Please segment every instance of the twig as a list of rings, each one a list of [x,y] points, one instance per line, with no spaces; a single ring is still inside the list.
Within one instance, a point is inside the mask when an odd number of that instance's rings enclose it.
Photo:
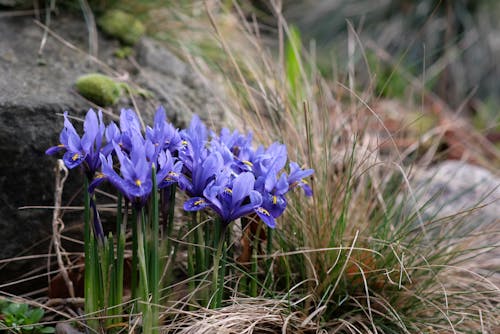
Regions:
[[[58,265],[62,276],[65,282],[71,297],[75,298],[73,283],[69,278],[68,273],[63,261],[61,250],[66,253],[64,249],[62,249],[60,240],[61,232],[64,228],[64,224],[60,216],[61,206],[63,187],[68,175],[68,171],[61,159],[58,159],[55,169],[55,182],[54,203],[53,218],[52,223],[53,233],[52,237]]]
[[[48,300],[47,301],[44,305],[48,307],[62,305],[70,304],[75,305],[79,305],[83,306],[84,302],[84,298],[80,298],[79,297],[75,298],[52,298]]]
[[[98,52],[98,43],[97,30],[94,16],[92,11],[87,1],[85,0],[80,0],[80,5],[87,25],[88,35],[89,52],[92,56],[97,58]]]

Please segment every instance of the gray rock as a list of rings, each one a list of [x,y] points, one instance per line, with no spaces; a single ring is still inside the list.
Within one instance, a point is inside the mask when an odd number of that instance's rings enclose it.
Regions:
[[[453,215],[459,212],[465,212],[474,209],[470,214],[478,224],[490,224],[490,222],[500,222],[500,179],[484,168],[458,161],[446,161],[427,169],[419,171],[414,175],[414,180],[417,191],[417,197],[421,203],[428,203],[425,207],[424,213],[427,218],[441,218]]]
[[[171,52],[158,42],[148,38],[143,38],[140,42],[138,48],[138,62],[141,67],[137,80],[140,85],[148,87],[156,96],[161,103],[166,106],[167,112],[169,117],[172,121],[180,126],[186,126],[194,113],[200,114],[200,110],[203,110],[200,117],[206,121],[211,121],[216,120],[219,122],[225,117],[220,106],[220,100],[216,97],[221,95],[220,91],[216,91],[216,87],[209,87],[203,82],[202,78],[193,71],[191,67],[184,63]]]
[[[423,208],[421,212],[423,221],[434,221],[427,231],[430,235],[441,238],[451,244],[458,241],[468,250],[465,254],[461,265],[487,276],[494,275],[490,278],[500,285],[500,178],[487,170],[481,167],[457,161],[446,161],[427,169],[419,171],[414,175],[413,182],[418,203],[417,207]]]
[[[56,161],[54,157],[45,156],[44,152],[49,147],[58,143],[58,137],[63,125],[62,113],[67,110],[70,115],[83,118],[84,114],[92,105],[75,92],[74,81],[81,75],[93,72],[105,72],[103,65],[92,61],[85,52],[88,43],[84,18],[63,16],[54,17],[51,28],[64,39],[84,51],[79,53],[67,47],[49,35],[41,56],[38,55],[43,32],[30,18],[8,18],[0,19],[0,117],[0,202],[0,260],[21,255],[23,251],[46,253],[51,232],[51,209],[18,210],[19,207],[38,205],[48,206],[53,205],[53,171]],[[109,40],[99,37],[99,58],[118,73],[128,73],[131,82],[139,83],[140,87],[154,93],[154,97],[146,99],[135,95],[135,101],[144,120],[149,123],[157,106],[164,104],[171,122],[181,127],[179,120],[187,121],[195,112],[205,119],[220,121],[222,114],[215,111],[214,98],[207,87],[200,83],[190,68],[162,46],[146,39],[141,45],[140,58],[141,68],[138,74],[132,63],[113,57],[113,53],[119,45],[117,41]],[[65,205],[75,203],[69,202],[73,195],[80,199],[81,194],[75,194],[81,187],[81,177],[74,170],[66,183],[63,199]],[[20,271],[28,271],[27,263],[17,262],[1,269],[0,286]],[[116,107],[105,111],[105,121],[118,116],[121,107],[132,107],[132,102],[124,95]],[[39,246],[33,249],[29,248],[44,240]],[[65,223],[71,218],[66,213]]]

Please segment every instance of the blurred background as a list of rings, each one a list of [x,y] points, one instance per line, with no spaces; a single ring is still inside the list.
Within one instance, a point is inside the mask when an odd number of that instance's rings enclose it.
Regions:
[[[500,1],[490,0],[305,0],[301,1],[289,0],[282,3],[282,11],[289,24],[296,26],[309,50],[314,53],[319,68],[325,77],[344,82],[350,69],[355,72],[356,82],[355,88],[372,92],[377,97],[421,102],[423,95],[429,92],[452,109],[472,118],[474,126],[491,138],[496,137],[499,127],[500,88],[499,84],[500,70]],[[273,9],[276,1],[253,1],[253,6],[259,9],[261,22],[272,31],[274,26]]]

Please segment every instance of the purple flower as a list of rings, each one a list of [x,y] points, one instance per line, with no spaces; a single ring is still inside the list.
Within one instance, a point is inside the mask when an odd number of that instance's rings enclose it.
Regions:
[[[158,189],[162,189],[171,185],[175,183],[179,183],[181,189],[185,189],[187,186],[187,182],[185,178],[181,173],[182,168],[183,166],[182,162],[173,157],[172,156],[169,150],[161,151],[158,158],[158,163],[159,167],[157,173],[157,181]]]
[[[87,175],[91,179],[100,166],[100,161],[99,156],[101,149],[105,128],[102,119],[102,113],[100,109],[97,116],[94,110],[90,109],[86,115],[84,123],[84,133],[82,137],[79,136],[71,122],[69,121],[67,112],[64,113],[64,127],[60,134],[60,144],[50,148],[45,153],[51,155],[63,150],[67,150],[63,156],[63,160],[68,168],[71,169],[83,164]]]
[[[204,197],[194,197],[185,202],[184,207],[185,211],[197,211],[209,207],[217,213],[221,220],[221,222],[227,226],[230,222],[254,212],[258,212],[262,199],[260,194],[253,189],[255,180],[254,176],[250,173],[243,173],[232,178],[225,170],[214,180],[207,186],[203,193]]]
[[[192,167],[191,172],[191,178],[187,180],[184,189],[189,196],[195,197],[202,196],[204,191],[207,186],[224,168],[224,162],[222,157],[220,153],[216,151],[217,152],[212,152],[204,159],[200,159],[195,162]]]
[[[286,208],[287,204],[285,196],[289,189],[289,187],[286,176],[283,172],[279,178],[277,176],[277,171],[273,170],[270,170],[267,176],[259,178],[259,181],[264,181],[263,186],[257,186],[256,188],[261,192],[263,199],[262,207],[268,211],[274,218],[281,216]]]
[[[114,143],[114,149],[120,165],[121,176],[114,170],[112,156],[105,157],[102,153],[100,157],[102,164],[102,173],[89,187],[90,192],[99,184],[105,180],[107,180],[112,184],[125,196],[138,207],[144,206],[152,190],[152,182],[151,177],[152,167],[152,163],[147,159],[145,146],[142,137],[137,133],[130,136],[131,144],[131,148],[130,153],[123,151],[117,143]]]
[[[163,150],[168,149],[171,153],[175,153],[183,147],[181,138],[178,131],[174,128],[172,124],[168,123],[167,124],[165,111],[163,107],[159,107],[155,115],[154,119],[154,123],[152,128],[148,126],[146,129],[146,138],[150,140],[159,150]]]
[[[208,152],[206,145],[207,143],[207,131],[205,125],[201,121],[198,116],[195,115],[190,124],[189,128],[181,131],[180,134],[182,139],[183,147],[179,152],[179,156],[185,167],[186,174],[190,174],[196,166],[206,159]]]
[[[102,153],[106,156],[110,154],[114,149],[113,144],[113,142],[120,143],[121,141],[121,132],[117,125],[113,122],[112,122],[106,127],[105,132],[106,144],[102,149]]]
[[[138,135],[142,137],[141,132],[141,126],[138,118],[136,114],[133,110],[129,109],[122,109],[120,115],[120,125],[121,135],[118,142],[117,142],[121,149],[125,151],[130,152],[132,148],[132,137]]]
[[[290,188],[298,186],[304,190],[306,196],[310,197],[313,193],[311,188],[308,184],[303,178],[310,176],[314,173],[314,169],[301,169],[299,165],[294,162],[290,162],[289,167],[290,165],[290,172],[287,179]]]
[[[279,172],[285,167],[287,159],[287,150],[285,145],[275,142],[268,147],[265,151],[260,150],[253,158],[253,170],[257,177],[264,176],[268,174],[272,170]]]

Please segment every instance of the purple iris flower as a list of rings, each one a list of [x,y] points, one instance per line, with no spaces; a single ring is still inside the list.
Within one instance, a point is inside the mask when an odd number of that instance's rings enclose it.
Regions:
[[[290,172],[287,179],[290,188],[298,186],[304,190],[306,196],[310,197],[313,193],[311,188],[308,184],[303,178],[310,176],[314,173],[314,169],[301,169],[299,165],[294,162],[290,162],[289,167],[290,165]]]
[[[268,211],[275,219],[282,215],[287,205],[285,194],[289,191],[289,187],[286,176],[283,172],[279,178],[277,176],[277,171],[271,170],[267,176],[259,178],[255,188],[260,191],[262,195],[263,199],[262,207]],[[261,183],[263,180],[263,184]]]
[[[260,206],[262,199],[260,193],[254,190],[254,185],[255,179],[252,173],[243,173],[233,177],[225,170],[205,188],[203,197],[194,197],[185,202],[184,207],[185,211],[198,211],[208,207],[215,211],[220,218],[222,223],[226,226],[231,222],[235,220],[251,213],[258,212],[259,208],[263,210]]]
[[[167,124],[165,111],[163,107],[160,107],[155,114],[153,127],[146,126],[146,139],[150,141],[154,146],[155,151],[154,153],[154,157],[151,157],[153,161],[156,161],[161,150],[169,150],[171,153],[176,154],[183,147],[181,138],[178,131],[174,128],[172,124],[168,123]]]
[[[287,150],[285,145],[276,142],[272,144],[264,151],[261,148],[255,155],[253,159],[253,170],[257,177],[261,176],[265,176],[272,170],[277,172],[281,170],[285,167],[287,159]]]
[[[105,129],[102,118],[102,113],[99,109],[97,116],[94,110],[90,109],[86,115],[84,123],[84,133],[82,137],[79,136],[71,122],[69,121],[67,112],[64,113],[64,127],[60,134],[60,144],[50,148],[45,153],[51,155],[62,150],[67,150],[63,156],[63,160],[68,168],[71,169],[83,164],[87,175],[90,180],[99,168],[101,163],[99,158]]]
[[[117,143],[113,143],[116,155],[120,164],[121,177],[113,168],[113,163],[112,156],[105,157],[102,153],[100,157],[102,164],[102,174],[90,185],[89,190],[92,190],[104,180],[108,180],[112,184],[135,205],[139,207],[144,206],[152,190],[152,182],[151,178],[152,164],[147,158],[143,139],[138,133],[131,135],[131,148],[130,153],[123,151]]]
[[[102,149],[102,153],[106,156],[110,154],[114,149],[113,144],[113,142],[120,143],[121,141],[121,132],[117,125],[113,122],[111,122],[106,128],[105,132],[106,144]]]
[[[121,133],[120,140],[117,142],[121,149],[127,152],[130,152],[132,148],[132,137],[138,135],[142,136],[141,133],[141,126],[138,117],[134,111],[130,109],[122,109],[120,115],[120,127]]]
[[[251,147],[252,141],[252,133],[248,133],[247,135],[240,134],[236,129],[231,133],[229,129],[225,128],[222,128],[218,137],[215,133],[212,133],[212,142],[218,142],[224,145],[229,148],[232,153],[237,157],[241,149],[247,147]]]
[[[181,131],[180,134],[184,148],[179,151],[179,158],[183,161],[186,173],[186,174],[190,174],[196,166],[206,159],[208,154],[207,143],[207,130],[205,126],[201,121],[198,116],[195,115],[192,119],[190,126],[186,129]]]
[[[191,172],[191,179],[186,181],[185,187],[184,189],[189,196],[194,197],[202,196],[205,189],[210,182],[215,179],[216,175],[220,174],[221,171],[224,170],[224,160],[219,152],[215,151],[208,154],[208,156],[203,160],[197,161],[193,166]]]
[[[185,189],[187,186],[187,181],[184,176],[181,172],[183,166],[182,162],[172,156],[169,150],[165,150],[160,152],[158,159],[158,163],[159,167],[157,173],[157,181],[158,189],[162,189],[167,187],[175,183],[179,183],[181,189]]]

